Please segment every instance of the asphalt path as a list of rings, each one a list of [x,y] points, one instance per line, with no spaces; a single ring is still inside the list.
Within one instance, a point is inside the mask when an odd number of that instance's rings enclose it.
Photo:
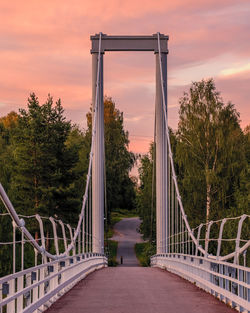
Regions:
[[[139,232],[139,228],[141,221],[137,216],[133,218],[125,218],[120,221],[114,225],[114,235],[111,239],[118,241],[117,260],[119,266],[140,266],[136,257],[134,247],[136,242],[143,242],[142,237]],[[123,264],[121,264],[121,256],[123,261]]]

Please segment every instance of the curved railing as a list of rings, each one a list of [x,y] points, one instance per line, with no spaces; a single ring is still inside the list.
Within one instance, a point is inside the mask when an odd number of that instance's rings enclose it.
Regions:
[[[61,258],[54,261],[39,265],[4,277],[0,279],[0,286],[2,291],[0,294],[0,312],[22,313],[30,313],[39,310],[36,312],[43,312],[78,282],[94,270],[107,266],[107,258],[103,255],[92,253],[85,253]]]
[[[103,255],[91,253],[93,239],[90,231],[86,230],[86,209],[89,193],[89,189],[92,169],[94,144],[96,137],[96,117],[99,93],[100,77],[101,41],[102,34],[100,32],[95,102],[93,112],[92,135],[88,169],[86,183],[79,220],[75,229],[59,220],[57,220],[53,217],[45,218],[37,214],[33,216],[20,216],[16,211],[5,191],[0,183],[0,197],[8,213],[0,214],[11,216],[13,234],[11,242],[0,242],[0,246],[5,245],[12,245],[12,274],[0,278],[0,307],[3,308],[3,312],[33,312],[34,310],[43,311],[77,282],[84,277],[90,272],[101,267],[107,266],[107,258]],[[25,244],[32,245],[34,252],[34,261],[32,261],[35,266],[25,269],[25,260],[24,251]],[[33,236],[25,221],[28,218],[33,218],[37,224],[36,227],[36,236]],[[44,227],[44,221],[46,218],[50,224],[52,237],[45,236]],[[16,247],[20,244],[21,246],[18,253]],[[17,263],[20,264],[18,273],[16,266]],[[21,235],[21,240],[15,239]],[[93,238],[97,241],[101,238]],[[59,229],[61,236],[58,235]],[[69,236],[65,235],[67,231]],[[89,221],[87,224],[92,225]]]
[[[201,288],[215,296],[222,301],[241,312],[249,312],[250,306],[250,268],[226,262],[211,259],[199,256],[195,256],[178,253],[169,253],[167,254],[154,255],[151,259],[151,266],[165,269],[190,281],[200,288]]]
[[[93,115],[92,138],[91,143],[91,147],[89,157],[89,161],[87,177],[84,195],[82,205],[81,211],[76,229],[76,230],[69,246],[68,244],[63,254],[58,255],[54,255],[48,252],[44,246],[39,246],[34,238],[29,231],[25,226],[25,223],[23,219],[20,219],[17,213],[4,190],[0,183],[0,196],[7,210],[12,217],[13,221],[20,230],[30,242],[36,250],[39,253],[49,258],[55,260],[67,256],[74,247],[75,243],[80,232],[82,223],[83,223],[84,213],[85,208],[88,197],[88,193],[91,175],[92,166],[93,158],[93,153],[94,145],[96,134],[96,116],[98,101],[99,90],[100,80],[100,69],[101,47],[101,34],[100,32],[99,42],[98,65],[97,72],[96,93],[94,110]]]
[[[198,286],[211,293],[240,311],[241,312],[246,312],[250,311],[250,267],[249,269],[250,242],[249,238],[244,238],[243,234],[249,234],[250,216],[245,214],[238,217],[227,218],[217,221],[210,221],[209,223],[199,225],[196,229],[191,229],[183,205],[179,190],[176,176],[168,126],[165,98],[166,97],[162,96],[168,151],[170,173],[168,179],[168,208],[166,226],[168,231],[165,239],[161,241],[160,251],[166,251],[169,253],[158,254],[151,257],[151,266],[166,269],[194,283]],[[160,35],[158,32],[158,45],[162,95],[164,95],[164,90],[160,41]],[[230,232],[235,234],[232,239],[229,235]],[[226,229],[228,227],[232,227],[233,232]],[[245,232],[242,234],[243,227],[245,227]],[[226,232],[228,236],[222,236]],[[216,231],[212,228],[216,226]],[[223,246],[226,242],[227,247]]]

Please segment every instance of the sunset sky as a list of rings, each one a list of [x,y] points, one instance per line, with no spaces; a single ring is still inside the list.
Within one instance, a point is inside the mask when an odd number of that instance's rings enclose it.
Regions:
[[[68,119],[85,127],[86,123],[85,115],[89,109],[91,101],[91,73],[90,36],[100,32],[110,35],[151,35],[159,31],[169,36],[168,76],[169,96],[168,94],[169,125],[176,130],[178,121],[178,100],[187,89],[191,82],[212,76],[225,102],[232,101],[241,115],[241,124],[243,128],[250,123],[250,0],[163,0],[92,1],[88,0],[27,0],[23,1],[17,0],[8,1],[0,0],[0,117],[12,111],[25,106],[30,92],[35,92],[43,104],[49,92],[56,99],[61,98]],[[153,136],[155,79],[155,58],[152,52],[107,52],[104,57],[104,92],[115,100],[118,109],[124,112],[125,127],[130,133],[130,150],[142,153],[147,152],[149,143]]]

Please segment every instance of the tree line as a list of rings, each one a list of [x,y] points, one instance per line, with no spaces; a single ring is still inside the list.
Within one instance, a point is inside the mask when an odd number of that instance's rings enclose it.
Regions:
[[[73,225],[77,222],[81,207],[83,191],[85,187],[91,141],[92,119],[92,109],[87,113],[87,128],[83,130],[66,119],[61,100],[54,101],[53,97],[49,95],[45,103],[41,104],[33,92],[28,99],[27,109],[21,109],[17,112],[11,112],[0,119],[0,180],[8,194],[18,214],[29,215],[37,214],[55,217]],[[238,216],[244,213],[249,214],[250,166],[250,125],[243,131],[240,126],[240,116],[232,103],[225,104],[216,88],[213,79],[192,83],[189,91],[180,98],[179,123],[176,131],[170,130],[171,143],[179,186],[185,210],[191,227],[195,227],[201,223],[226,217]],[[109,226],[111,213],[117,208],[132,210],[136,208],[142,220],[141,229],[145,239],[149,239],[152,244],[148,249],[149,254],[153,254],[156,234],[155,191],[155,145],[151,144],[148,154],[140,156],[139,177],[139,185],[129,175],[137,156],[128,150],[129,134],[124,128],[123,113],[116,108],[113,99],[106,97],[104,103],[105,145],[105,167],[106,183],[105,187],[106,221]],[[1,215],[0,241],[12,241],[10,221]],[[5,273],[10,264],[5,249],[11,249],[2,247],[0,251],[1,267]],[[228,231],[229,238],[235,230],[236,226],[232,226]],[[249,239],[249,228],[244,230],[245,237]],[[36,232],[35,227],[32,223],[28,226]]]
[[[84,192],[89,161],[89,155],[91,142],[92,122],[92,109],[87,114],[87,127],[84,131],[76,125],[66,119],[60,98],[56,102],[49,94],[45,103],[40,104],[37,96],[33,93],[28,97],[27,109],[21,109],[17,112],[11,112],[5,116],[0,118],[0,180],[15,208],[18,214],[27,216],[37,214],[48,217],[52,216],[74,226],[77,222],[81,208],[82,198]],[[128,134],[124,129],[123,115],[115,106],[114,101],[110,98],[106,97],[104,101],[105,149],[105,167],[106,183],[105,187],[107,196],[106,214],[108,225],[110,221],[110,213],[116,208],[135,209],[135,190],[134,183],[128,175],[135,161],[135,155],[128,150],[129,139]],[[5,216],[1,216],[0,238],[3,242],[12,240],[11,221]],[[10,267],[10,262],[5,262],[8,254],[1,247],[0,256],[2,270],[6,271],[5,266]],[[39,231],[37,223],[32,224],[27,221],[29,228],[34,235]],[[0,203],[1,212],[6,212]],[[47,237],[53,234],[46,234]]]
[[[178,182],[183,203],[191,228],[195,227],[202,223],[227,217],[233,217],[250,213],[249,205],[250,201],[250,125],[243,130],[240,126],[240,116],[232,102],[225,104],[216,88],[213,79],[192,83],[189,91],[180,98],[179,121],[177,131],[170,130],[170,136]],[[144,155],[140,158],[139,176],[141,183],[138,190],[137,205],[142,222],[141,229],[145,237],[155,243],[155,169],[154,144],[152,143],[148,154]],[[228,229],[228,239],[233,234],[237,226]],[[249,228],[244,230],[244,236],[249,239]]]

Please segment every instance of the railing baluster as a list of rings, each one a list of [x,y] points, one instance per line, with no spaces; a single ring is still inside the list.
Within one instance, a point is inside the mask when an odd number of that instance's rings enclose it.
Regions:
[[[23,290],[24,284],[24,279],[23,275],[17,278],[17,291],[19,291]],[[23,295],[22,295],[17,298],[17,312],[21,312],[23,308]]]
[[[15,293],[15,279],[11,279],[8,283],[9,283],[9,292],[8,296],[13,296]],[[11,313],[15,312],[15,300],[13,300],[7,304],[7,313]]]

